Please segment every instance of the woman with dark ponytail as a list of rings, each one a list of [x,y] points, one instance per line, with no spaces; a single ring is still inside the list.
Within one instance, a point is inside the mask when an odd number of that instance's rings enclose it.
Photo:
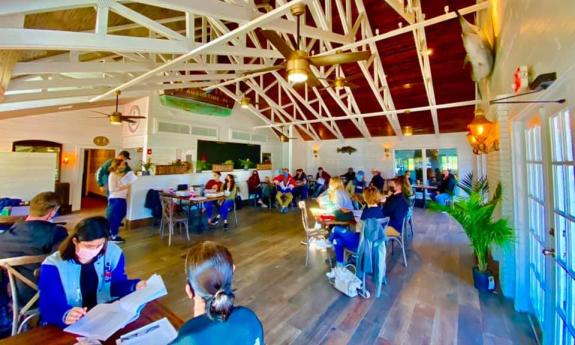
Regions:
[[[233,305],[235,297],[232,287],[234,269],[233,260],[231,254],[226,247],[210,241],[206,241],[194,245],[188,252],[185,265],[187,282],[185,290],[189,298],[194,300],[194,318],[185,323],[179,331],[178,336],[172,344],[177,345],[191,345],[195,344],[210,345],[264,345],[262,324],[254,312],[247,308]]]

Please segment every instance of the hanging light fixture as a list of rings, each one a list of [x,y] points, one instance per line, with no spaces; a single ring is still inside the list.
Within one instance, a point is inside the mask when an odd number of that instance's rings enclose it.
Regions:
[[[121,125],[122,123],[121,113],[117,112],[113,112],[113,113],[109,115],[109,123],[113,125]]]
[[[403,135],[406,136],[412,136],[413,134],[413,128],[410,126],[404,126],[403,129]]]
[[[475,116],[472,122],[467,126],[469,130],[467,137],[467,139],[473,150],[473,154],[485,154],[490,152],[499,150],[498,127],[496,123],[490,121],[486,118],[482,109],[478,108],[475,112]]]
[[[306,52],[301,50],[297,50],[292,53],[287,61],[287,65],[288,81],[294,84],[299,83],[307,81],[309,72],[309,62],[308,57]]]
[[[248,109],[251,104],[251,102],[250,98],[243,96],[240,100],[240,104],[241,108],[246,109]]]

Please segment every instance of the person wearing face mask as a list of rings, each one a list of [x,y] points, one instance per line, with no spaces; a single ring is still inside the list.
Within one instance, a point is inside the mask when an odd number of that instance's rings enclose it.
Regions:
[[[253,170],[252,175],[248,178],[247,182],[248,188],[248,193],[251,195],[255,195],[257,199],[257,203],[260,207],[265,208],[267,208],[267,205],[262,201],[263,195],[263,187],[257,170]]]
[[[57,247],[68,235],[67,229],[50,221],[56,216],[61,203],[60,197],[55,192],[42,192],[35,196],[30,202],[29,214],[25,220],[16,223],[4,233],[0,234],[0,259],[24,256],[32,256],[51,254]],[[17,280],[18,295],[21,305],[25,305],[35,294],[34,290]],[[39,263],[16,267],[17,271],[33,282],[37,280],[33,272],[40,267]],[[7,290],[7,279],[0,279],[2,283],[0,287],[0,308],[6,307],[8,298]],[[4,271],[0,271],[0,274],[4,275]]]
[[[401,234],[403,225],[403,220],[407,214],[409,207],[408,202],[404,195],[402,187],[403,183],[403,178],[397,177],[389,182],[389,187],[391,195],[385,198],[385,201],[383,209],[384,216],[391,218],[386,229],[386,236],[393,236],[397,237]]]
[[[58,251],[46,258],[40,269],[39,288],[40,294],[39,303],[40,319],[42,324],[50,324],[63,328],[76,322],[84,316],[87,312],[98,304],[107,303],[116,298],[120,298],[134,291],[145,287],[147,282],[136,279],[128,279],[124,271],[125,261],[122,250],[114,243],[108,241],[108,222],[105,217],[98,216],[84,219],[76,226],[74,232],[62,244]]]
[[[226,247],[210,241],[206,241],[197,244],[190,248],[187,254],[185,266],[186,276],[186,282],[185,291],[188,297],[193,300],[194,308],[194,317],[188,321],[179,329],[177,338],[170,345],[189,345],[193,344],[210,345],[264,345],[264,335],[262,323],[253,311],[245,307],[234,305],[235,296],[232,286],[234,271],[234,267],[232,255]]]
[[[290,204],[293,199],[293,190],[295,185],[295,181],[286,168],[283,172],[283,177],[276,185],[276,191],[277,189],[276,197],[276,201],[281,213],[288,213],[288,208]]]

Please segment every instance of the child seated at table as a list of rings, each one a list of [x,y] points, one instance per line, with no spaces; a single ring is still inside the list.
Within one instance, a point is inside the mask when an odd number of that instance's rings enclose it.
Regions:
[[[336,256],[336,266],[344,266],[344,248],[356,253],[360,238],[360,233],[346,227],[335,226],[332,231],[329,237],[329,241],[333,244],[333,249]],[[377,188],[371,185],[364,190],[363,196],[368,206],[362,211],[360,219],[362,221],[373,218],[378,219],[385,218],[382,209],[378,206],[381,196]],[[333,279],[332,272],[328,272],[327,276]],[[358,224],[358,228],[361,228],[361,224]]]
[[[75,323],[83,317],[87,312],[98,304],[107,303],[116,298],[120,298],[136,290],[146,287],[146,281],[141,281],[137,279],[128,279],[124,271],[125,261],[123,252],[118,245],[109,241],[109,222],[103,217],[97,216],[84,219],[76,227],[73,233],[63,243],[59,250],[47,258],[41,265],[39,279],[39,289],[40,293],[39,304],[40,317],[43,324],[51,324],[62,328]]]
[[[232,174],[228,174],[222,187],[220,191],[224,193],[225,199],[221,201],[218,201],[219,207],[219,213],[216,217],[212,218],[213,212],[215,205],[215,201],[210,201],[205,203],[207,218],[208,216],[208,225],[213,226],[217,225],[221,217],[224,221],[224,229],[227,230],[228,228],[228,220],[227,220],[229,211],[234,207],[234,204],[237,193],[237,186],[235,182],[234,176]]]
[[[214,242],[206,241],[197,244],[189,249],[185,262],[186,282],[185,290],[188,297],[193,300],[194,309],[193,313],[194,317],[183,325],[178,332],[178,337],[170,344],[177,345],[197,344],[208,345],[224,345],[228,344],[263,345],[264,341],[263,326],[255,313],[246,307],[234,305],[235,296],[232,285],[235,268],[231,254],[227,248]]]

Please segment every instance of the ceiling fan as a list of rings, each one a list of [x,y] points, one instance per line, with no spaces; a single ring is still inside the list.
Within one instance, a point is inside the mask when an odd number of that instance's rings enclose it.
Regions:
[[[306,50],[300,49],[300,43],[301,39],[300,34],[300,18],[305,12],[305,4],[298,4],[291,7],[291,12],[297,19],[297,50],[292,50],[289,44],[274,31],[268,30],[262,30],[261,33],[286,59],[281,64],[248,72],[247,75],[257,73],[286,69],[288,81],[294,84],[306,82],[309,86],[314,87],[321,86],[320,82],[310,69],[310,65],[319,66],[329,66],[355,62],[369,59],[372,54],[368,51],[351,52],[345,53],[341,52],[337,52],[333,54],[321,56],[310,56]]]
[[[122,91],[116,91],[115,111],[109,114],[102,112],[92,110],[92,112],[104,115],[109,119],[110,124],[115,125],[120,125],[124,122],[131,123],[136,123],[135,119],[145,119],[145,116],[140,116],[124,115],[118,111],[119,101],[119,96]],[[94,118],[105,118],[98,115],[98,117],[91,117]]]

